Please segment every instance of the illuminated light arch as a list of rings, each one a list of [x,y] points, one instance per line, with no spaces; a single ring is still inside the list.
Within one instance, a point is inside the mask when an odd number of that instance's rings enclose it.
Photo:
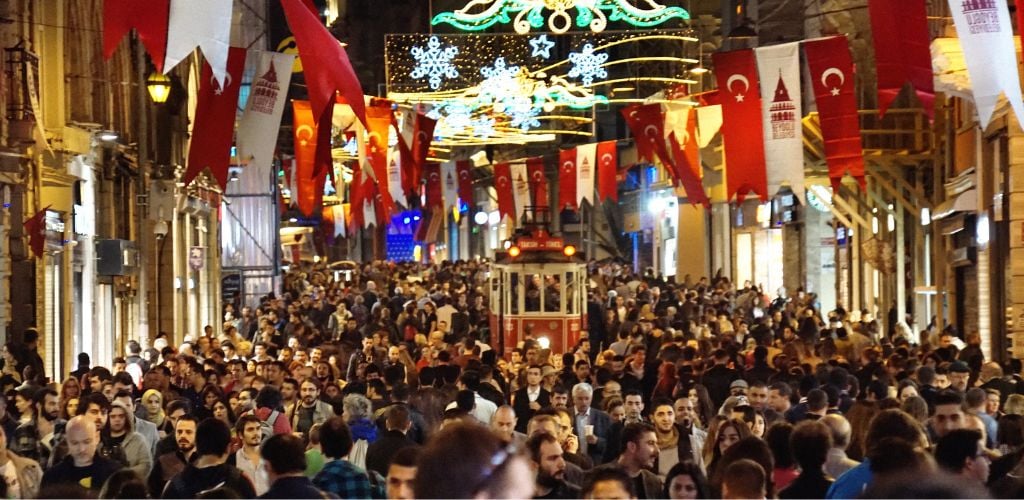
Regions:
[[[673,19],[690,20],[689,14],[683,7],[662,5],[652,0],[563,0],[557,3],[546,0],[472,0],[461,9],[437,14],[431,21],[432,25],[447,24],[464,31],[482,31],[499,24],[512,24],[516,33],[523,34],[546,27],[552,32],[558,34],[567,33],[572,27],[585,28],[594,33],[604,32],[609,22],[624,22],[637,27],[647,28],[658,26]],[[575,9],[575,18],[571,13]]]

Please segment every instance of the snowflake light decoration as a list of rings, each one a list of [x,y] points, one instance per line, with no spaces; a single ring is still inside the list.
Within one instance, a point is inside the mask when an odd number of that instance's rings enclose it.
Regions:
[[[518,79],[520,72],[520,66],[507,66],[504,57],[497,57],[493,67],[485,67],[480,70],[485,79],[480,85],[480,97],[500,101],[511,95],[516,93],[520,90],[521,86]]]
[[[455,45],[442,48],[439,39],[435,36],[431,36],[425,49],[415,45],[410,51],[412,57],[416,60],[416,64],[411,73],[411,78],[420,79],[429,76],[429,84],[431,89],[436,90],[441,86],[442,78],[450,79],[459,78],[459,73],[452,61],[460,50]]]
[[[567,75],[571,78],[580,78],[584,85],[588,86],[592,84],[595,78],[607,78],[608,74],[605,68],[600,66],[608,61],[609,55],[606,53],[595,54],[593,44],[587,43],[582,48],[582,52],[570,52],[569,57],[572,67]]]
[[[482,138],[488,138],[495,135],[495,126],[496,120],[485,116],[480,118],[479,118],[472,121],[472,128],[475,136]]]

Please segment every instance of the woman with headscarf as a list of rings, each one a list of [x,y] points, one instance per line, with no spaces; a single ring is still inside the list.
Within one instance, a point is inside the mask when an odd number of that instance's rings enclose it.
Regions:
[[[165,419],[165,414],[163,406],[163,395],[158,389],[150,389],[145,391],[141,400],[141,406],[143,410],[139,416],[144,419],[156,425],[158,429],[161,429],[159,433],[161,440],[165,435],[163,430]]]

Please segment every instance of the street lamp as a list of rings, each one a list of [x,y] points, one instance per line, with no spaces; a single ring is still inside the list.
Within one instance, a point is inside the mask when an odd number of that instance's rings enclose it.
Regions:
[[[164,104],[167,100],[171,91],[171,81],[167,76],[159,72],[152,72],[146,81],[147,90],[152,101],[156,104]]]

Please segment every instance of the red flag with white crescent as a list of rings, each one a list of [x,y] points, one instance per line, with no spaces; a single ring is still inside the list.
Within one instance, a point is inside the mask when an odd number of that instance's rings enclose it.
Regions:
[[[415,117],[414,133],[410,147],[413,159],[413,166],[412,177],[418,185],[419,180],[424,176],[423,171],[425,167],[431,142],[433,138],[434,131],[437,121],[428,117],[421,113],[417,113]],[[410,190],[414,192],[418,191],[414,185]]]
[[[700,177],[694,171],[691,165],[696,164],[698,169],[700,168],[698,161],[692,153],[694,147],[690,145],[696,141],[695,135],[691,134],[684,135],[685,145],[680,144],[674,131],[668,137],[674,153],[676,166],[675,171],[679,177],[679,182],[687,192],[687,198],[692,205],[701,204],[706,208],[710,208],[710,201],[706,194]]]
[[[666,147],[664,138],[665,114],[661,104],[640,104],[623,108],[622,113],[634,136],[638,155],[638,159],[653,163],[659,159],[666,163],[670,162],[671,158]]]
[[[922,0],[869,0],[868,5],[873,41],[877,74],[878,106],[882,116],[900,93],[906,83],[910,82],[927,115],[932,118],[934,110],[934,80],[926,2]]]
[[[527,159],[526,163],[529,180],[529,186],[534,199],[533,204],[539,208],[545,208],[549,206],[548,193],[548,183],[544,171],[544,157],[534,157]]]
[[[618,166],[617,149],[616,140],[599,142],[597,148],[597,159],[598,193],[599,201],[603,201],[607,199],[618,200],[618,187],[617,176]]]
[[[559,184],[558,211],[567,209],[577,210],[576,197],[576,163],[577,153],[575,149],[569,149],[559,151]]]
[[[208,168],[223,190],[227,185],[232,142],[234,135],[234,124],[240,87],[243,77],[247,49],[232,47],[229,52],[226,77],[223,87],[215,81],[210,66],[204,63],[201,73],[200,86],[196,109],[192,135],[189,147],[187,167],[183,180],[187,186],[203,169]]]
[[[848,173],[858,181],[862,191],[865,187],[865,172],[858,112],[854,83],[854,67],[846,36],[836,36],[805,42],[804,47],[816,102],[830,177],[834,190],[838,189],[844,175]]]
[[[133,27],[149,54],[157,72],[162,72],[166,52],[170,9],[170,0],[103,0],[103,17],[104,59],[110,59],[122,39]]]
[[[458,196],[462,202],[472,205],[473,201],[473,180],[472,173],[473,165],[472,161],[466,160],[461,160],[456,162],[456,171],[458,179]]]
[[[424,167],[423,173],[426,183],[426,207],[430,209],[441,209],[443,205],[443,197],[441,179],[441,173],[440,164],[433,162],[427,162]]]
[[[496,191],[499,211],[503,219],[506,215],[510,221],[515,221],[516,208],[515,207],[515,199],[512,182],[511,171],[511,166],[507,163],[499,163],[494,165],[494,184]]]
[[[373,103],[367,110],[367,155],[372,168],[374,180],[377,186],[376,193],[380,198],[385,212],[377,215],[386,219],[397,209],[387,186],[388,178],[387,169],[388,143],[389,131],[392,120],[391,104],[387,101],[380,100]]]
[[[294,100],[292,104],[293,118],[293,134],[295,158],[294,163],[294,168],[291,174],[295,180],[296,192],[292,193],[293,201],[303,215],[309,218],[313,214],[316,204],[316,193],[314,173],[316,169],[318,128],[317,124],[314,120],[310,102]]]
[[[740,203],[751,190],[759,195],[762,201],[767,201],[768,193],[763,134],[761,102],[755,58],[753,49],[713,53],[723,115],[722,131],[724,140],[726,173],[727,199],[731,200],[734,195]]]

